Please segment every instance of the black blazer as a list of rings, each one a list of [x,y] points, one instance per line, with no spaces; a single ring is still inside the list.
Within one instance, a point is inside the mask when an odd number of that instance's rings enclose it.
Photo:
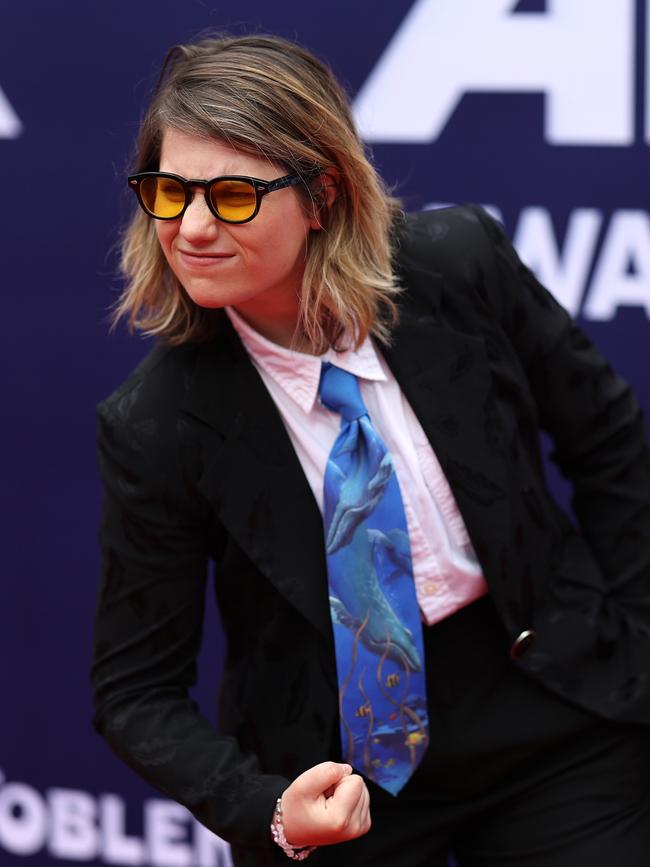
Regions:
[[[232,843],[237,864],[262,864],[284,855],[269,842],[268,825],[276,797],[298,773],[325,759],[338,758],[337,690],[320,513],[276,408],[225,316],[219,337],[209,344],[155,349],[123,385],[99,407],[99,451],[106,492],[102,533],[104,571],[98,609],[93,677],[96,700],[96,727],[129,765],[165,793],[189,807],[201,822]],[[499,227],[478,208],[464,207],[412,215],[400,227],[397,266],[404,289],[391,348],[381,350],[421,423],[450,482],[502,621],[513,644],[516,664],[562,696],[606,718],[650,723],[650,461],[640,411],[631,393],[556,302],[519,261]],[[228,645],[220,702],[219,734],[198,712],[186,694],[195,677],[195,655],[200,644],[207,562],[216,562],[215,591]],[[540,426],[553,437],[556,461],[573,484],[578,532],[551,498],[545,483],[538,436]],[[516,642],[524,630],[534,630],[534,641]]]

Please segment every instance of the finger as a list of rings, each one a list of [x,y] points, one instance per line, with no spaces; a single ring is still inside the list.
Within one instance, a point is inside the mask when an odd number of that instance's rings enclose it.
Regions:
[[[355,803],[346,803],[340,800],[337,806],[329,812],[333,827],[336,827],[339,841],[354,839],[369,830],[369,796],[363,780],[358,776],[358,786],[354,783],[345,786],[349,793],[358,788],[358,797]]]
[[[333,794],[327,803],[327,808],[334,811],[340,816],[349,817],[354,812],[365,789],[365,785],[362,778],[356,774],[352,774],[341,779],[336,786]]]
[[[327,761],[308,769],[294,781],[293,785],[298,793],[307,798],[317,798],[329,789],[336,786],[341,780],[352,774],[351,765]]]
[[[342,781],[354,773],[352,768],[348,765],[350,771],[342,776],[332,785],[323,791],[323,796],[328,799],[332,797],[338,786],[341,785]]]
[[[359,775],[353,772],[351,774],[343,776],[325,792],[324,792],[328,797],[332,797],[341,785],[348,785],[348,782],[350,779],[359,777]]]
[[[370,796],[367,787],[364,786],[363,792],[352,817],[351,822],[356,828],[358,836],[365,833],[371,828],[370,801]]]
[[[352,809],[353,813],[357,813],[358,811],[363,809],[367,807],[368,801],[368,797],[367,788],[365,784],[360,777],[360,784],[358,796],[357,800]]]

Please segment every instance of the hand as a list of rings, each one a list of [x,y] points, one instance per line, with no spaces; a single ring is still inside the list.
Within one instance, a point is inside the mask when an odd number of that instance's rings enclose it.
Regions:
[[[369,793],[361,776],[353,773],[350,765],[328,761],[312,767],[295,779],[282,795],[283,822],[286,839],[296,847],[326,845],[353,839],[366,833],[370,828]]]

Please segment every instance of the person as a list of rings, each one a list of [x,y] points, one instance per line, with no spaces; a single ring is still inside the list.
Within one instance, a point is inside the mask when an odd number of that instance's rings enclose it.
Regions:
[[[641,413],[630,390],[516,255],[499,225],[475,205],[404,215],[363,152],[344,91],[324,64],[300,46],[273,36],[211,36],[171,50],[139,134],[135,173],[128,180],[140,203],[122,241],[126,286],[115,312],[157,342],[147,358],[99,408],[99,456],[105,491],[101,538],[103,562],[92,675],[96,706],[95,727],[127,764],[231,844],[235,865],[262,865],[309,859],[312,864],[443,867],[452,851],[462,867],[646,865],[650,846],[650,463]],[[191,701],[209,563],[214,562],[214,588],[227,645],[216,729]],[[572,483],[577,528],[549,495],[540,454],[539,429],[549,432],[560,469]]]

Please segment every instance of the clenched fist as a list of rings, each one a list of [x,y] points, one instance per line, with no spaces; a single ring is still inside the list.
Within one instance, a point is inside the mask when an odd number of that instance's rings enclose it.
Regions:
[[[365,834],[370,828],[369,794],[362,777],[353,773],[350,765],[328,761],[312,767],[297,778],[285,791],[282,796],[283,825],[287,840],[296,847],[324,845],[347,841]]]

